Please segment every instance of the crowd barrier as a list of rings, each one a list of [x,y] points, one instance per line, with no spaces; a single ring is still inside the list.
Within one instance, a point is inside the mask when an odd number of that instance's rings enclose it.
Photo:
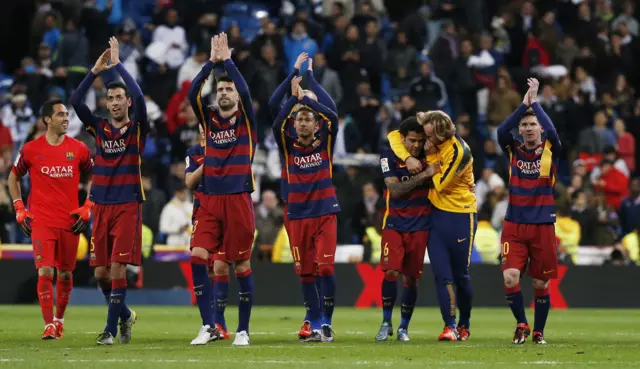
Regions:
[[[551,306],[556,309],[577,308],[640,308],[640,294],[630,292],[628,284],[640,280],[640,268],[616,266],[570,266],[560,265],[559,278],[550,282]],[[130,284],[132,288],[126,297],[132,304],[167,305],[187,305],[191,303],[192,296],[190,291],[192,286],[190,266],[188,261],[172,262],[145,261],[140,271],[137,283]],[[335,269],[338,282],[336,305],[362,308],[381,307],[381,283],[383,274],[376,265],[360,263],[356,264],[338,264]],[[295,306],[301,304],[300,283],[291,264],[254,263],[252,267],[255,279],[254,304],[270,306]],[[8,304],[23,303],[35,303],[37,299],[36,290],[37,276],[32,260],[0,260],[0,303]],[[505,307],[502,275],[500,265],[474,264],[470,270],[474,292],[474,307]],[[104,304],[104,299],[98,291],[92,278],[92,269],[86,261],[80,261],[74,276],[74,291],[72,297],[72,304]],[[420,282],[419,306],[437,306],[430,264],[425,264],[423,278]],[[533,297],[528,277],[524,278],[522,285],[524,295],[528,300],[527,304],[533,304]],[[231,301],[235,300],[235,284],[232,280],[230,293]]]

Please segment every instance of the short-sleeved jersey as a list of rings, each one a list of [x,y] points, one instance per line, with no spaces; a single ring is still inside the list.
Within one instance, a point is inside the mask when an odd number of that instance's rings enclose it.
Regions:
[[[116,128],[105,119],[101,119],[96,121],[86,129],[96,137],[96,153],[91,192],[91,200],[99,204],[119,204],[145,201],[145,196],[141,181],[141,164],[145,141],[146,133],[142,131],[141,126],[138,122],[132,121],[120,128]]]
[[[390,192],[386,187],[384,193],[385,205],[383,215],[383,229],[390,229],[402,232],[412,232],[428,230],[430,227],[430,222],[431,204],[428,198],[430,189],[426,183],[425,185],[404,196],[397,198],[392,198]],[[409,173],[405,163],[394,154],[392,150],[384,150],[381,155],[380,162],[381,168],[384,178],[396,178],[400,181],[405,181],[411,178],[413,175]],[[421,160],[423,167],[427,166],[426,160]]]
[[[76,220],[69,214],[79,206],[78,189],[82,173],[90,172],[92,167],[92,160],[87,146],[82,142],[70,137],[66,136],[60,145],[55,146],[48,144],[45,135],[24,145],[15,161],[12,171],[18,176],[30,175],[31,187],[27,203],[27,207],[34,216],[32,226],[38,226],[65,229],[70,229]]]
[[[200,165],[202,165],[204,161],[204,147],[199,144],[189,148],[186,153],[185,164],[185,173],[192,173],[196,171]],[[194,209],[197,209],[199,206],[199,196],[202,192],[202,181],[194,191]]]

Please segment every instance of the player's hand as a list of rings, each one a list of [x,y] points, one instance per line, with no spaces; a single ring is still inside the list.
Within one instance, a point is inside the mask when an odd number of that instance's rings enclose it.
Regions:
[[[302,78],[301,76],[297,76],[292,79],[291,84],[291,95],[296,97],[301,100],[304,95],[304,94],[300,85]]]
[[[228,46],[228,38],[225,32],[222,32],[219,38],[220,45],[219,50],[219,58],[223,60],[223,61],[227,60],[231,58],[231,51]]]
[[[13,203],[16,214],[16,220],[20,227],[23,233],[26,237],[30,237],[32,232],[31,226],[30,226],[29,222],[34,219],[33,214],[26,209],[22,200],[18,200]]]
[[[422,165],[419,160],[413,157],[408,157],[405,162],[407,166],[408,171],[412,174],[416,174],[421,172],[423,168],[422,169]]]
[[[78,234],[83,233],[88,227],[91,216],[92,209],[94,205],[94,203],[88,199],[87,199],[83,205],[79,208],[71,212],[70,215],[78,219],[77,220],[72,227],[73,233]]]
[[[211,38],[211,46],[210,61],[215,63],[221,61],[219,54],[219,47],[220,49],[219,42],[219,36],[217,35]]]
[[[313,71],[313,66],[312,68],[313,60],[314,59],[310,58],[308,60],[308,71]]]
[[[109,40],[110,49],[111,67],[112,67],[120,63],[119,54],[119,43],[117,39],[117,38],[112,36]]]
[[[303,63],[308,59],[308,53],[304,52],[300,54],[299,54],[294,65],[294,68],[300,70],[300,67],[301,69]]]
[[[539,81],[535,78],[530,78],[526,81],[529,87],[528,95],[529,99],[529,105],[531,105],[535,102],[537,101],[537,97],[539,86]]]
[[[95,64],[91,71],[94,75],[97,75],[116,66],[118,64],[113,64],[109,65],[109,61],[111,57],[111,51],[112,50],[108,49],[103,52],[103,53],[98,59]]]
[[[435,163],[434,164],[430,164],[427,168],[423,173],[425,173],[425,177],[429,177],[430,178],[434,176],[436,174],[441,172],[441,168],[439,164]]]

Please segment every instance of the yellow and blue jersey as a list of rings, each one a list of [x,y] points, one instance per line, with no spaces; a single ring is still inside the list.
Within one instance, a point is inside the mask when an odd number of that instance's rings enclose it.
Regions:
[[[477,213],[476,199],[474,191],[473,158],[469,147],[463,139],[456,135],[437,146],[438,152],[427,156],[427,160],[429,164],[439,163],[442,171],[432,177],[433,186],[429,194],[429,200],[435,208],[445,211],[457,213]],[[400,132],[396,130],[389,133],[388,137],[392,150],[400,159],[405,160],[410,156],[404,145]]]

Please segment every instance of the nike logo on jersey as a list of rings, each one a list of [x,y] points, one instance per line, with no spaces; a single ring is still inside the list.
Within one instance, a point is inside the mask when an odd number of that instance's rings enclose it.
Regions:
[[[241,255],[246,253],[250,250],[248,248],[247,250],[239,251],[240,256]]]
[[[324,256],[325,258],[333,256],[333,254],[324,254]]]
[[[553,272],[555,270],[551,270],[547,271],[543,271],[543,274],[548,274]]]
[[[119,253],[119,256],[125,256],[129,254],[130,253]]]
[[[463,238],[465,239],[458,239],[457,242],[460,243],[466,240],[468,238]]]

